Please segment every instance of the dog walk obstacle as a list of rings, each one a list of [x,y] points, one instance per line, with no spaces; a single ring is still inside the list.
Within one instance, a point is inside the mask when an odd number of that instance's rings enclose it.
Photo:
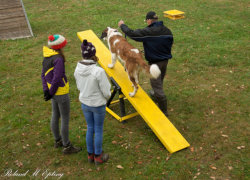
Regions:
[[[0,0],[0,38],[1,40],[10,39],[24,38],[33,36],[33,33],[26,14],[24,6],[22,0]]]
[[[120,121],[123,121],[140,114],[141,116],[148,125],[166,148],[170,153],[173,153],[188,147],[190,146],[188,142],[185,139],[168,119],[140,86],[135,96],[130,98],[129,94],[133,89],[132,85],[124,68],[119,61],[117,61],[114,68],[110,69],[108,65],[111,61],[111,54],[107,47],[104,44],[96,35],[92,30],[85,30],[87,31],[78,32],[77,35],[81,42],[85,39],[90,42],[93,43],[96,48],[96,54],[99,59],[98,63],[106,72],[111,79],[111,81],[115,88],[114,89],[111,98],[107,104],[108,106],[113,103],[120,102],[120,105],[122,113],[122,118],[115,113],[108,107],[106,108],[107,112],[113,116]],[[137,112],[126,116],[124,109],[124,99],[127,99],[133,106]],[[119,101],[111,101],[117,92],[119,93]]]

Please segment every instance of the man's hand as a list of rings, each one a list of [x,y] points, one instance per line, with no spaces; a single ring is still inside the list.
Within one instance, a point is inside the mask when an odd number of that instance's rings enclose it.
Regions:
[[[121,19],[118,23],[119,28],[122,24],[124,24],[124,21],[122,20]]]

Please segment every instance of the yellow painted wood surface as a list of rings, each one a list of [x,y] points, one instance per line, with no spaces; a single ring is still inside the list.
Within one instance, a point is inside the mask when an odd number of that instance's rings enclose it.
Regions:
[[[182,11],[176,10],[171,10],[167,11],[164,11],[164,17],[167,17],[173,20],[185,18],[184,14],[186,14]]]
[[[116,66],[112,69],[107,67],[111,62],[111,54],[107,47],[104,44],[96,35],[92,30],[85,30],[87,31],[78,32],[77,35],[81,42],[85,39],[92,43],[96,48],[96,56],[99,57],[99,63],[101,67],[105,70],[109,77],[113,77],[116,82],[118,83],[121,88],[123,93],[136,110],[141,116],[144,120],[149,126],[162,143],[170,153],[173,153],[180,150],[190,146],[189,144],[169,120],[161,111],[158,107],[145,92],[140,86],[135,96],[130,98],[129,93],[133,91],[132,83],[129,81],[128,76],[120,62],[117,60]]]

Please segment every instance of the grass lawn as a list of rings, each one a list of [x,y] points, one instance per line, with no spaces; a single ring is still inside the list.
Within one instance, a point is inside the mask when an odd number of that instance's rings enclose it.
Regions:
[[[250,179],[249,127],[249,107],[250,103],[249,92],[250,62],[249,29],[249,0],[212,0],[208,1],[176,0],[136,0],[94,0],[23,0],[28,17],[34,34],[34,38],[0,41],[0,99],[1,103],[0,114],[0,179],[41,179],[54,172],[56,173],[47,179],[56,179],[55,174],[63,174],[62,179],[190,179]],[[168,98],[170,120],[191,145],[190,148],[171,154],[164,147],[141,117],[132,118],[125,124],[120,123],[107,113],[104,128],[104,150],[110,154],[110,160],[104,165],[97,167],[87,163],[87,153],[85,141],[86,125],[78,99],[78,92],[73,74],[76,64],[81,58],[80,47],[81,43],[77,37],[75,32],[91,29],[99,36],[107,26],[118,28],[117,23],[122,18],[130,28],[142,28],[146,26],[144,22],[145,15],[149,10],[154,10],[174,34],[173,59],[170,60],[165,81],[165,92]],[[53,138],[50,129],[51,103],[43,100],[42,86],[40,77],[42,65],[42,46],[46,45],[48,35],[59,33],[67,37],[68,43],[65,49],[66,63],[66,74],[70,83],[71,110],[70,129],[70,140],[76,145],[83,147],[83,151],[77,154],[66,156],[61,153],[61,149],[53,149]],[[174,21],[163,17],[163,11],[177,9],[185,12],[186,18]],[[4,176],[8,169],[20,173],[28,173],[23,177],[8,177]],[[146,91],[150,89],[149,79],[144,75],[141,79],[141,85]],[[128,39],[136,47],[142,50],[142,44]],[[32,176],[37,169],[37,176]]]

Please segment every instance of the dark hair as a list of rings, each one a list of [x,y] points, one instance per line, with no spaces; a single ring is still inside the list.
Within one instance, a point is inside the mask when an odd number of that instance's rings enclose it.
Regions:
[[[96,62],[100,59],[96,56],[91,56],[93,57],[88,58],[95,61]]]
[[[59,50],[54,50],[56,51],[61,55],[65,63],[66,61],[66,59],[61,49],[57,49]]]

